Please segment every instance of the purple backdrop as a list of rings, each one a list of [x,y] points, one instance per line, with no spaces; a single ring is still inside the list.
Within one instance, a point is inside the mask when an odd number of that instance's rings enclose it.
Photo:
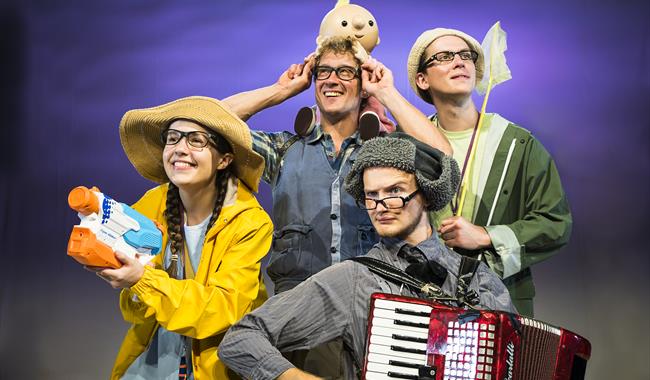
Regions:
[[[0,379],[106,379],[126,327],[117,308],[117,293],[64,255],[67,239],[76,217],[66,204],[67,191],[78,184],[96,185],[117,199],[131,204],[152,184],[139,177],[122,152],[116,127],[125,110],[156,105],[187,95],[225,96],[274,82],[282,71],[312,51],[320,20],[336,1],[234,1],[223,4],[206,1],[4,1],[0,7],[0,82],[3,146],[0,150],[2,177],[0,184]],[[555,157],[574,213],[575,224],[571,243],[557,256],[535,268],[537,318],[574,330],[592,340],[593,355],[588,367],[588,379],[646,379],[650,377],[649,286],[646,242],[649,184],[650,29],[648,1],[551,1],[528,3],[514,1],[488,2],[423,1],[358,1],[375,13],[382,41],[373,54],[393,70],[398,89],[425,113],[433,110],[411,92],[406,77],[406,58],[411,45],[422,31],[437,26],[458,28],[480,38],[497,19],[509,34],[507,58],[514,78],[493,90],[488,110],[497,111],[532,131]],[[251,119],[250,127],[272,131],[291,128],[294,113],[300,106],[313,104],[312,89]],[[270,207],[268,186],[259,193],[265,207]]]

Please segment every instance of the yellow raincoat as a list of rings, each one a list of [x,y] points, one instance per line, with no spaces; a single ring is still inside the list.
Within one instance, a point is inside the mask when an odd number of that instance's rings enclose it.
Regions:
[[[265,301],[267,295],[261,279],[260,268],[261,261],[268,251],[271,243],[273,227],[270,219],[248,188],[239,181],[234,203],[223,207],[220,217],[206,233],[200,261],[193,280],[172,280],[162,268],[163,254],[158,254],[154,261],[156,270],[146,265],[143,277],[129,289],[124,289],[120,296],[120,306],[124,319],[132,324],[121,346],[112,371],[111,379],[119,379],[139,355],[146,350],[157,328],[161,326],[170,331],[192,338],[192,362],[195,380],[226,379],[236,376],[218,360],[217,348],[226,331],[245,314]],[[168,186],[164,184],[148,191],[133,207],[146,216],[163,224],[166,232],[164,213]],[[167,243],[166,235],[163,240],[163,248]],[[135,294],[139,302],[133,300]]]

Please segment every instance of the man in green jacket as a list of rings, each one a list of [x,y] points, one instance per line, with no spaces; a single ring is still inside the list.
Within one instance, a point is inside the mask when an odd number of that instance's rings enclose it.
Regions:
[[[462,209],[458,209],[460,195],[445,209],[431,216],[441,237],[447,245],[462,253],[482,258],[503,279],[519,312],[524,315],[533,316],[533,298],[535,293],[530,266],[550,257],[569,241],[572,223],[571,215],[555,164],[547,151],[528,131],[510,122],[497,114],[486,114],[479,135],[475,135],[479,114],[471,98],[472,90],[483,75],[484,59],[481,45],[472,37],[458,30],[437,28],[423,32],[414,44],[408,57],[408,74],[411,87],[425,101],[435,106],[437,113],[430,118],[434,126],[446,135],[454,150],[453,155],[461,168],[466,189]],[[473,164],[465,165],[473,144],[476,152]]]

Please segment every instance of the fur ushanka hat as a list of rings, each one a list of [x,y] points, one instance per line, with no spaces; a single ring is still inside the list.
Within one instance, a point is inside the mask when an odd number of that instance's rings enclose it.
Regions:
[[[345,190],[352,195],[355,200],[362,202],[365,197],[363,182],[363,173],[365,169],[372,167],[392,167],[408,173],[414,173],[418,187],[427,202],[429,211],[437,211],[449,204],[456,191],[460,180],[459,168],[455,160],[436,149],[404,133],[396,132],[383,137],[373,138],[364,143],[350,171],[345,180]]]

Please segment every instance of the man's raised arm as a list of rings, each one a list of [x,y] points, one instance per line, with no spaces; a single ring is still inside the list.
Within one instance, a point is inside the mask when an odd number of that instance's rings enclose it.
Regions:
[[[222,100],[235,114],[245,121],[255,114],[262,110],[281,103],[287,99],[294,96],[310,87],[313,66],[315,61],[312,54],[305,58],[304,62],[300,64],[292,64],[279,78],[275,84],[257,89],[236,94]]]
[[[431,146],[438,149],[447,155],[452,155],[452,150],[451,146],[444,135],[434,127],[428,118],[419,110],[404,98],[395,87],[392,72],[386,67],[375,59],[371,59],[362,65],[362,85],[364,90],[370,95],[378,99],[390,112],[402,131]]]

